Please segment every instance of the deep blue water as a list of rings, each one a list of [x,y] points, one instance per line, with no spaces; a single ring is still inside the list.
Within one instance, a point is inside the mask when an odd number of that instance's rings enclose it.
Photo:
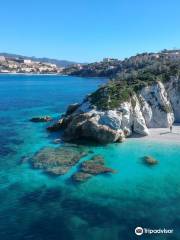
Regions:
[[[65,111],[68,104],[81,101],[85,95],[93,91],[107,80],[101,79],[49,76],[0,75],[0,204],[0,240],[134,240],[139,239],[180,240],[180,145],[171,143],[167,144],[130,140],[122,144],[111,144],[107,146],[91,146],[93,152],[102,154],[105,158],[107,166],[117,169],[117,173],[110,176],[98,176],[81,185],[74,185],[69,181],[70,173],[63,177],[50,177],[37,170],[32,169],[28,163],[21,163],[22,158],[31,156],[42,147],[49,146],[54,146],[52,142],[53,138],[46,130],[47,123],[34,124],[28,121],[31,117],[38,115],[50,115],[55,118],[59,116]],[[134,229],[137,225],[148,228],[165,228],[174,229],[174,235],[144,235],[138,238],[134,233]],[[159,164],[152,168],[142,165],[141,158],[146,155],[151,155],[159,160]]]

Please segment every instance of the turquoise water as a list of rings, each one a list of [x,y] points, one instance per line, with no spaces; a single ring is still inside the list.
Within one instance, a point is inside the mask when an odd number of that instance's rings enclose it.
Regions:
[[[77,185],[69,181],[70,173],[62,177],[50,177],[37,170],[33,170],[28,163],[21,163],[22,157],[30,157],[37,151],[47,145],[56,146],[52,143],[55,136],[49,135],[45,129],[47,125],[43,123],[35,124],[28,121],[32,116],[41,115],[50,115],[57,119],[64,112],[68,104],[82,100],[85,95],[93,91],[107,80],[99,79],[68,77],[48,76],[0,75],[0,82],[0,188],[0,240],[109,240],[132,240],[136,239],[179,240],[180,236],[180,145],[171,143],[166,144],[138,141],[131,139],[122,144],[113,144],[106,146],[89,146],[94,152],[102,154],[106,160],[106,165],[117,170],[116,174],[105,176],[97,176],[83,184]],[[174,234],[160,235],[144,235],[138,238],[134,233],[134,229],[138,226],[149,228],[163,228],[174,229]],[[159,164],[153,167],[148,167],[143,164],[141,158],[146,155],[151,155],[159,160]]]

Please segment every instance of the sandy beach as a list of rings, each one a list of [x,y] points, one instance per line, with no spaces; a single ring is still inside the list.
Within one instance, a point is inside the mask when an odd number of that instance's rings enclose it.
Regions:
[[[136,140],[141,140],[155,141],[159,142],[174,143],[179,143],[180,145],[180,124],[175,124],[174,123],[173,128],[171,133],[169,128],[153,128],[149,129],[151,135],[144,137],[133,136],[132,138],[136,138]]]

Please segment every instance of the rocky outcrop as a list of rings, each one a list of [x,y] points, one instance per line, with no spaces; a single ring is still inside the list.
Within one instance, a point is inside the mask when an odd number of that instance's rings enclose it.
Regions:
[[[71,115],[70,114],[67,118],[66,116],[67,115],[63,116],[62,117],[62,118],[52,125],[47,127],[47,130],[51,132],[55,132],[60,130],[66,128],[69,123],[72,119]]]
[[[52,121],[52,118],[49,116],[37,116],[39,117],[34,117],[29,120],[32,122],[47,122]]]
[[[176,77],[171,77],[170,81],[168,81],[165,85],[166,91],[168,92],[168,96],[170,100],[174,115],[175,121],[175,122],[180,123],[180,78]]]
[[[156,82],[158,83],[151,85],[153,86],[148,86],[142,89],[139,96],[140,96],[142,103],[142,113],[145,119],[146,125],[149,128],[155,128],[159,127],[164,128],[169,127],[174,121],[174,115],[171,103],[169,99],[168,94],[166,90],[164,85],[160,82]]]
[[[149,134],[149,128],[166,128],[173,124],[174,121],[180,121],[180,80],[176,78],[164,84],[161,82],[156,82],[150,85],[148,85],[128,96],[122,101],[121,96],[115,97],[119,94],[117,89],[114,90],[114,84],[107,92],[107,87],[105,90],[101,89],[101,96],[96,94],[96,99],[97,105],[92,101],[92,97],[91,95],[84,100],[82,104],[78,105],[71,105],[65,116],[57,123],[58,129],[63,128],[64,130],[64,139],[69,141],[86,138],[94,140],[101,143],[120,142],[124,141],[125,138],[135,133],[145,136]],[[49,129],[56,129],[56,124]],[[101,108],[99,102],[102,106],[106,106],[106,109]],[[110,92],[110,95],[113,88],[112,96],[108,95]]]
[[[75,115],[69,123],[67,127],[64,132],[64,136],[65,140],[70,141],[76,139],[85,138],[94,140],[102,143],[113,142],[120,140],[122,140],[124,136],[124,134],[122,130],[117,131],[116,129],[113,129],[107,125],[103,124],[100,123],[100,117],[101,117],[97,112],[96,114],[91,112],[87,113],[83,113]]]
[[[145,156],[143,159],[143,161],[146,165],[151,166],[156,165],[158,162],[159,161],[154,158],[150,156]]]
[[[70,104],[67,109],[66,114],[66,115],[70,115],[71,114],[76,110],[77,110],[77,108],[81,105],[77,103],[73,103],[75,104]]]
[[[59,121],[48,127],[47,126],[47,130],[51,132],[55,132],[61,130],[63,125],[63,119],[60,119]]]

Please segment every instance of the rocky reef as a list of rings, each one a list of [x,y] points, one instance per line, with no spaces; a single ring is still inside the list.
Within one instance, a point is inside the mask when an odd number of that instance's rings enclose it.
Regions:
[[[105,162],[102,156],[101,155],[98,155],[94,156],[89,160],[84,161],[81,165],[79,171],[72,176],[72,179],[77,182],[83,182],[91,178],[96,175],[103,174],[111,173],[115,173],[115,171],[114,170],[110,168],[105,166]]]
[[[84,160],[78,167],[79,162],[81,159],[91,153],[86,147],[82,146],[73,146],[69,145],[69,146],[64,145],[56,148],[47,147],[41,150],[37,153],[30,159],[32,166],[36,169],[42,169],[45,173],[56,176],[63,175],[67,173],[73,166],[77,166],[78,169],[77,172],[72,175],[72,180],[76,182],[84,182],[93,177],[100,174],[115,173],[113,169],[105,166],[105,162],[103,156],[99,155],[95,155],[88,160]]]
[[[36,154],[35,155],[31,160],[32,165],[34,168],[41,169],[45,172],[54,175],[62,175],[68,172],[71,168],[73,166],[77,163],[78,163],[81,158],[87,155],[87,152],[81,149],[82,148],[70,147],[64,147],[60,146],[62,147],[52,148],[48,147],[43,149]]]
[[[157,81],[142,86],[137,84],[125,85],[123,81],[117,82],[119,81],[110,82],[93,93],[89,96],[85,98],[81,104],[74,104],[69,106],[65,115],[54,125],[49,127],[49,130],[56,130],[64,129],[64,139],[67,141],[72,141],[80,139],[90,139],[101,143],[122,142],[125,138],[130,136],[134,133],[144,136],[149,134],[149,128],[166,128],[173,124],[174,121],[180,121],[180,79],[177,77],[172,77],[170,80],[165,82]]]

